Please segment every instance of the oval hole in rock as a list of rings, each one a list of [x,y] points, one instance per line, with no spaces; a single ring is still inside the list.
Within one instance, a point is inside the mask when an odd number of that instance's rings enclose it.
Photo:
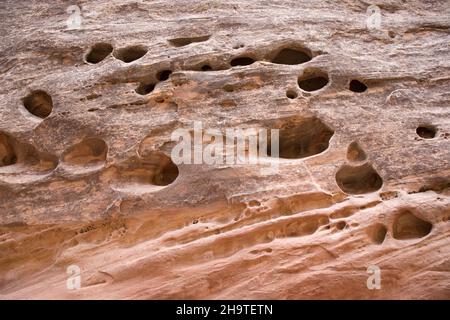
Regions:
[[[253,64],[256,61],[252,58],[248,57],[238,57],[231,60],[230,65],[233,66],[245,66]]]
[[[369,236],[374,243],[378,244],[382,244],[384,241],[387,233],[387,229],[383,224],[379,223],[378,223],[373,226],[369,228],[368,232]]]
[[[301,75],[298,79],[298,86],[303,90],[307,92],[311,92],[316,91],[321,89],[327,85],[329,81],[328,75],[323,72],[314,70],[305,70],[305,71],[302,76]]]
[[[53,104],[51,96],[45,92],[41,90],[36,90],[38,91],[34,91],[23,99],[23,104],[26,109],[32,114],[40,118],[45,118],[49,116],[53,108]]]
[[[381,178],[371,165],[367,164],[359,166],[355,166],[343,165],[337,172],[335,177],[338,185],[343,192],[350,194],[363,194],[372,192],[376,191],[380,189],[383,183]]]
[[[126,63],[130,63],[131,62],[139,59],[144,56],[147,52],[147,48],[143,46],[137,45],[133,46],[129,46],[124,48],[119,49],[113,53],[113,56],[118,59]]]
[[[431,139],[435,137],[437,132],[437,130],[434,126],[428,125],[421,125],[423,126],[419,126],[416,130],[416,133],[422,138],[427,139]]]
[[[343,230],[347,225],[345,221],[340,221],[336,223],[336,228],[339,230]]]
[[[199,42],[203,42],[209,40],[210,36],[211,35],[207,35],[203,36],[189,37],[184,37],[172,39],[168,40],[170,44],[171,44],[176,47],[180,47],[188,45],[194,43]]]
[[[298,97],[298,95],[296,91],[292,90],[287,90],[286,93],[287,98],[292,99],[294,99]]]
[[[395,239],[404,240],[419,238],[423,237],[429,234],[432,228],[432,224],[415,216],[415,215],[408,211],[404,211],[398,215],[394,222],[393,227],[393,236]]]
[[[349,85],[349,90],[353,91],[354,92],[361,93],[367,90],[367,86],[363,83],[357,80],[351,80],[350,84]]]
[[[105,162],[108,148],[106,144],[102,139],[94,138],[87,138],[71,147],[64,153],[63,158],[63,162],[73,166],[94,166],[102,164]]]
[[[164,155],[165,156],[161,156],[161,158],[158,169],[155,174],[152,180],[153,184],[157,185],[158,186],[166,186],[174,182],[178,176],[179,172],[178,168],[173,162],[170,158]]]
[[[92,46],[92,47],[86,56],[86,61],[93,64],[96,64],[100,62],[106,58],[113,50],[113,48],[111,44],[107,43],[97,43]]]
[[[22,143],[11,136],[5,133],[0,132],[0,165],[2,172],[6,174],[4,178],[12,183],[29,181],[28,182],[34,181],[39,178],[40,175],[46,174],[55,169],[58,163],[56,156],[45,152],[38,151],[34,146],[27,143]]]
[[[311,60],[311,56],[305,52],[299,50],[287,48],[282,50],[273,58],[272,62],[277,64],[294,65],[301,64]]]
[[[367,158],[365,153],[362,149],[357,142],[352,142],[349,146],[347,152],[347,159],[350,161],[363,161]]]
[[[141,95],[146,95],[150,93],[154,90],[155,86],[156,85],[152,83],[148,84],[141,83],[136,89],[135,92]]]
[[[17,160],[17,156],[14,149],[13,144],[11,140],[6,134],[0,133],[0,167],[3,166],[7,166],[11,165],[16,164]]]
[[[318,154],[326,150],[329,145],[329,141],[335,132],[327,126],[318,118],[311,118],[309,119],[304,119],[301,121],[289,123],[290,122],[284,123],[282,127],[279,131],[279,157],[286,159],[298,159]],[[271,143],[269,141],[268,146],[268,155],[272,154],[270,147]]]
[[[159,189],[159,187],[167,186],[175,181],[179,174],[178,168],[168,156],[161,152],[152,152],[144,158],[136,158],[134,157],[125,162],[120,164],[117,179],[115,183],[116,188],[129,192],[136,192],[140,193],[144,192],[152,192]]]
[[[169,79],[169,77],[172,73],[172,71],[167,69],[168,70],[162,70],[157,73],[156,78],[160,81],[165,81]]]

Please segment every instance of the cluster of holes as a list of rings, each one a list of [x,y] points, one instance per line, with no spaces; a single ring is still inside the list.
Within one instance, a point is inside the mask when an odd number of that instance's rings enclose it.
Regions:
[[[399,240],[408,240],[422,238],[426,236],[431,232],[433,225],[429,222],[422,219],[407,210],[402,210],[401,212],[397,213],[392,225],[392,235],[394,239]],[[368,229],[368,234],[373,243],[381,244],[385,241],[388,231],[385,225],[381,223],[377,223]]]
[[[329,140],[334,132],[324,125],[319,120],[318,124],[308,126],[308,122],[302,129],[284,128],[280,133],[280,158],[297,159],[320,153],[328,148]],[[344,166],[337,172],[336,177],[338,184],[344,192],[357,194],[371,192],[379,189],[382,184],[382,179],[370,165],[365,164],[357,167],[349,166]],[[139,59],[147,53],[147,48],[140,45],[129,46],[114,51],[112,45],[105,43],[96,43],[86,55],[86,61],[94,64],[100,62],[112,53],[114,57],[126,63]],[[52,98],[43,90],[34,91],[23,99],[23,105],[30,113],[40,118],[45,118],[49,116],[53,108]],[[318,69],[308,67],[298,79],[298,85],[303,91],[310,92],[320,90],[329,83],[328,74]],[[311,60],[312,56],[309,51],[290,48],[283,48],[272,58],[271,63],[290,65],[302,64]],[[185,46],[195,42],[207,41],[211,36],[202,36],[198,37],[169,39],[171,44],[177,47]],[[358,144],[354,143],[349,146],[347,158],[351,161],[362,161],[367,158]],[[13,164],[15,160],[11,153],[7,143],[0,143],[1,165]],[[437,129],[432,126],[419,126],[416,131],[419,136],[426,139],[435,138]],[[230,66],[246,66],[254,63],[256,59],[246,56],[239,56],[230,61]],[[359,80],[351,80],[349,84],[349,90],[360,93],[367,90],[367,86]],[[137,94],[145,95],[153,91],[156,83],[141,83],[136,90]],[[161,70],[155,76],[158,81],[166,81],[172,72],[171,70]],[[295,99],[299,94],[294,90],[288,90],[285,95],[290,99]],[[204,64],[200,69],[204,71],[213,70],[209,64]],[[73,161],[70,153],[66,157],[67,162]],[[231,92],[234,88],[225,86],[225,91]],[[84,152],[74,149],[75,154]]]
[[[56,168],[57,164],[57,159],[53,156],[47,153],[37,151],[33,146],[28,144],[19,142],[6,133],[0,132],[0,167],[18,166],[14,170],[7,169],[4,173],[11,173],[17,170],[21,172],[46,173]]]
[[[291,65],[295,65],[302,64],[311,60],[312,59],[312,55],[309,51],[305,49],[289,48],[284,48],[280,50],[274,55],[270,53],[270,56],[274,56],[269,60],[273,63],[278,64]],[[233,58],[230,62],[231,67],[238,66],[245,66],[253,64],[256,60],[254,58],[247,56],[240,56]]]
[[[168,80],[172,72],[170,69],[165,69],[157,72],[155,77],[157,81],[141,82],[139,85],[135,90],[135,92],[141,95],[146,95],[150,93],[155,89],[156,83],[158,81],[160,82]]]
[[[366,161],[367,157],[364,151],[356,141],[353,141],[349,146],[347,150],[347,159],[351,162],[356,162],[356,165],[348,165],[346,164],[340,167],[335,176],[335,180],[342,191],[349,194],[362,194],[374,192],[380,189],[383,183],[382,179],[373,167]],[[363,164],[357,165],[362,162]]]
[[[115,50],[111,44],[102,42],[94,44],[89,50],[85,57],[86,62],[93,64],[96,64],[102,61],[106,58],[112,53],[115,58],[120,60],[126,63],[129,63],[139,59],[147,53],[148,49],[141,45],[135,45],[129,46]]]

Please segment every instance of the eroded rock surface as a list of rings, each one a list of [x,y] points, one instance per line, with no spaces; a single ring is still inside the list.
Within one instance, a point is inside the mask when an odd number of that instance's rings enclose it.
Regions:
[[[0,298],[133,298],[249,298],[253,299],[358,298],[450,298],[450,49],[450,7],[448,1],[378,1],[382,24],[373,29],[365,1],[126,1],[77,1],[81,11],[80,28],[67,27],[69,1],[7,1],[0,3],[0,73]],[[194,121],[202,121],[204,128],[280,128],[280,155],[265,160],[280,165],[277,172],[261,170],[261,164],[218,165],[173,163],[171,133],[178,128],[191,129]],[[81,289],[69,291],[66,285],[71,264],[81,269]],[[368,267],[376,265],[381,269],[381,290],[367,288]]]

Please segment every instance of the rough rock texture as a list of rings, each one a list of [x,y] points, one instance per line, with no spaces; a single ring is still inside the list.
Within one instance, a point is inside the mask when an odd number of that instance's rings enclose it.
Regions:
[[[81,29],[67,30],[69,1],[7,1],[0,2],[0,84],[0,298],[195,298],[427,298],[450,298],[450,91],[450,6],[448,1],[376,1],[381,11],[381,28],[367,29],[368,1],[338,1],[126,1],[77,1],[82,14]],[[280,128],[280,157],[265,160],[279,162],[279,172],[261,171],[261,165],[175,165],[170,161],[171,133],[177,128],[190,128],[196,119],[213,128],[255,127]],[[81,268],[81,289],[66,289],[67,267],[75,264]],[[381,269],[381,290],[367,289],[367,268],[373,264]]]

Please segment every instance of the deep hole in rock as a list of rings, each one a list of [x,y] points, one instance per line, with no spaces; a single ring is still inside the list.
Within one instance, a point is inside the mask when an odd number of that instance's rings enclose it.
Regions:
[[[150,93],[154,90],[155,86],[155,84],[153,83],[148,84],[142,83],[136,88],[135,92],[141,95],[146,95]]]
[[[415,216],[415,215],[408,211],[404,211],[399,214],[395,220],[393,226],[393,237],[396,239],[403,240],[419,238],[423,237],[429,234],[432,228],[432,224]]]
[[[367,90],[367,86],[363,83],[357,80],[351,80],[350,84],[349,85],[349,90],[353,91],[354,92],[361,93]]]
[[[184,37],[172,39],[168,40],[170,44],[171,44],[176,47],[180,47],[188,45],[192,43],[201,42],[203,42],[209,40],[210,36],[211,35],[204,35],[206,36],[188,37]]]
[[[381,178],[371,165],[367,164],[359,166],[355,166],[343,165],[337,172],[335,177],[337,183],[341,190],[349,194],[361,194],[373,192],[380,189],[383,183]]]
[[[423,126],[419,126],[416,130],[416,133],[422,138],[427,139],[431,139],[435,137],[437,131],[435,127],[430,125],[421,125]]]
[[[350,161],[364,161],[367,157],[365,153],[362,149],[357,142],[352,142],[349,146],[347,150],[347,159]]]
[[[105,43],[98,43],[93,45],[86,57],[87,62],[95,64],[100,62],[106,58],[113,50],[113,48],[111,44]]]
[[[339,230],[343,230],[347,225],[345,221],[340,221],[336,223],[336,228]]]
[[[165,81],[169,79],[169,77],[172,73],[172,71],[167,69],[168,70],[162,70],[157,73],[156,78],[160,81]]]
[[[372,241],[377,244],[382,244],[384,241],[387,233],[387,229],[383,224],[379,223],[377,223],[369,229],[369,235]]]
[[[58,163],[57,157],[48,153],[38,151],[34,146],[27,143],[23,143],[15,139],[11,136],[5,133],[0,133],[0,167],[11,166],[17,164],[18,166],[13,168],[10,172],[21,173],[17,176],[15,175],[13,179],[23,174],[24,176],[28,175],[43,174],[55,169]]]
[[[114,57],[118,59],[127,63],[129,63],[136,60],[141,58],[142,57],[147,53],[147,49],[143,46],[137,45],[133,46],[131,46],[119,49],[113,53]]]
[[[175,181],[176,178],[178,177],[179,173],[178,167],[174,164],[170,158],[166,156],[167,157],[162,157],[159,167],[153,178],[152,183],[159,186],[166,186],[170,184]]]
[[[17,156],[14,149],[13,144],[9,137],[6,134],[0,133],[0,166],[7,166],[15,164],[17,161]]]
[[[63,158],[63,162],[72,165],[80,166],[91,165],[98,165],[104,163],[106,159],[108,149],[106,143],[102,139],[94,138],[87,138],[79,143],[72,146],[64,153]]]
[[[152,151],[141,158],[134,157],[119,165],[119,169],[116,183],[116,187],[127,191],[152,192],[155,187],[166,186],[174,182],[177,178],[179,174],[178,168],[168,156],[161,152]]]
[[[296,91],[292,90],[287,90],[286,92],[286,96],[290,99],[294,99],[298,97],[298,95]]]
[[[318,118],[311,118],[301,121],[301,122],[287,123],[283,125],[279,132],[279,157],[287,159],[297,159],[306,157],[321,153],[327,149],[329,145],[329,141],[335,133]],[[270,142],[268,145],[268,154],[271,155]]]
[[[45,118],[49,116],[52,111],[53,107],[53,102],[51,96],[45,92],[41,90],[36,90],[38,91],[34,91],[23,99],[23,104],[26,109],[32,114],[40,118]]]
[[[299,50],[287,48],[282,50],[273,58],[272,62],[277,64],[294,65],[301,64],[311,60],[311,56],[305,52]]]
[[[303,74],[303,75],[298,78],[298,84],[301,89],[308,92],[316,91],[321,89],[327,85],[329,81],[328,77],[324,72],[315,70],[305,70]]]
[[[256,61],[252,58],[248,57],[238,57],[233,59],[232,59],[230,63],[231,66],[245,66],[253,64]]]

